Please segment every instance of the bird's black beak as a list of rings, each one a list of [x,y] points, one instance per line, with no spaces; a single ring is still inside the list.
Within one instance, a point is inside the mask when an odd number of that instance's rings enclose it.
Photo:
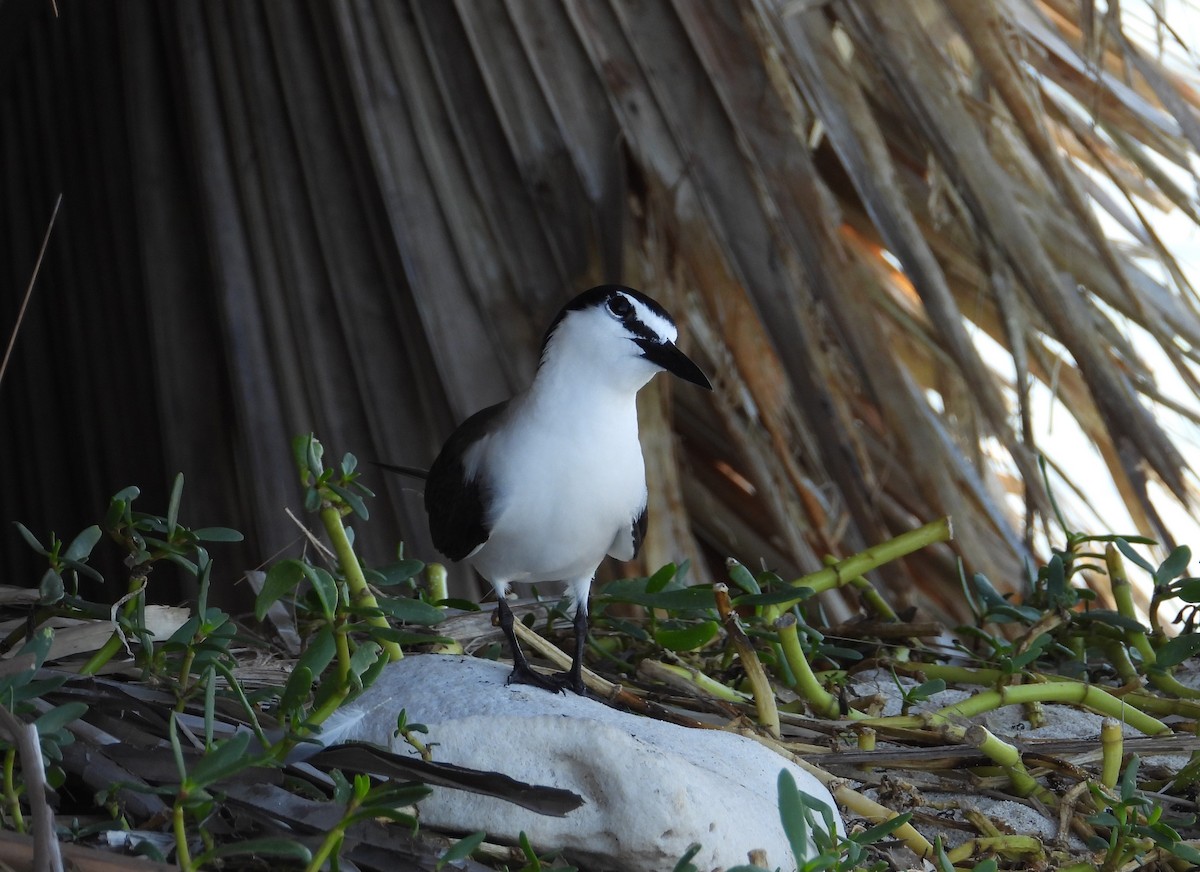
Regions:
[[[663,369],[684,380],[712,391],[712,385],[701,369],[672,342],[659,342],[641,337],[633,339],[643,350],[642,356]]]

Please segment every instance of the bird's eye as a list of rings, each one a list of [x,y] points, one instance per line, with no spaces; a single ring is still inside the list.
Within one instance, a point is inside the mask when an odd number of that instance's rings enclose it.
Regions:
[[[630,315],[633,311],[633,307],[626,297],[620,295],[616,295],[608,301],[608,308],[613,314],[622,319]]]

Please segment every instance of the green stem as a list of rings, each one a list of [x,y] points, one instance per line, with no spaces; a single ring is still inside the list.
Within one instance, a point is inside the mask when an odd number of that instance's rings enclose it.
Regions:
[[[19,833],[26,833],[26,828],[21,809],[18,789],[15,782],[15,764],[17,753],[15,748],[10,748],[5,752],[4,765],[4,792],[6,804],[8,805],[14,828]]]
[[[1162,639],[1163,633],[1158,615],[1163,600],[1162,593],[1162,588],[1156,585],[1152,594],[1150,603],[1148,609],[1148,618],[1152,636],[1156,639]]]
[[[1148,671],[1147,676],[1151,685],[1159,690],[1184,699],[1196,700],[1200,699],[1200,691],[1183,684],[1170,673],[1160,668]]]
[[[798,637],[797,621],[794,614],[789,611],[780,616],[774,625],[778,633],[785,660],[796,678],[796,690],[818,716],[838,719],[840,711],[838,699],[824,688],[814,673],[804,653]]]
[[[418,738],[417,733],[413,730],[406,728],[398,731],[400,735],[408,745],[418,752],[422,759],[428,762],[432,762],[432,752],[428,746]]]
[[[429,595],[432,602],[436,603],[449,598],[448,585],[448,576],[445,566],[439,563],[430,563],[426,568],[429,590]]]
[[[966,700],[922,716],[897,716],[867,719],[868,725],[918,728],[930,722],[940,725],[975,716],[1007,705],[1022,704],[1036,701],[1078,705],[1100,714],[1116,718],[1148,735],[1170,734],[1171,730],[1166,724],[1144,713],[1130,704],[1127,697],[1117,698],[1098,687],[1069,681],[1052,681],[1047,683],[1007,686],[980,693]]]
[[[178,694],[179,698],[175,710],[181,713],[185,704],[185,699],[189,685],[190,670],[195,656],[195,648],[193,647],[199,640],[193,639],[192,643],[189,644],[182,660],[179,672],[179,687]]]
[[[102,647],[96,651],[83,667],[79,671],[80,676],[94,675],[117,654],[121,647],[120,636],[115,632]]]
[[[1120,723],[1114,718],[1105,718],[1102,723],[1100,736],[1102,751],[1102,762],[1101,783],[1108,788],[1114,788],[1119,778],[1123,753],[1123,736]]]
[[[173,829],[176,842],[176,854],[177,864],[182,872],[192,872],[193,867],[187,840],[187,835],[182,797],[176,799],[173,809],[172,816]]]
[[[342,522],[340,511],[336,506],[325,504],[320,511],[320,517],[337,555],[342,573],[349,587],[353,603],[369,609],[378,609],[378,602],[368,586],[357,557],[354,552]],[[387,653],[391,661],[398,661],[404,656],[398,643],[391,641],[380,641],[381,646]],[[388,629],[390,625],[384,615],[379,614],[366,618],[367,623],[378,628]]]
[[[319,708],[311,712],[305,720],[305,724],[313,727],[318,726],[340,707],[349,694],[350,689],[348,684],[344,684],[337,690]]]
[[[965,684],[985,686],[995,686],[1004,677],[1004,673],[997,669],[974,669],[966,667],[943,664],[919,663],[889,660],[887,664],[899,674],[920,675],[927,679],[941,678],[949,684]]]
[[[789,582],[790,586],[808,588],[817,593],[855,583],[855,579],[880,566],[937,542],[947,541],[952,538],[952,530],[949,518],[942,518],[880,544],[866,549],[823,569]]]
[[[79,675],[94,675],[120,651],[122,646],[120,633],[114,631],[113,635],[107,641],[87,662],[79,671]],[[141,573],[131,576],[128,593],[133,594],[122,608],[122,615],[127,618],[134,616],[137,612],[140,597],[144,596],[147,578],[148,568],[134,571]]]
[[[1110,585],[1118,612],[1124,617],[1132,621],[1137,621],[1138,617],[1132,598],[1132,590],[1120,552],[1110,542],[1105,551],[1105,561],[1110,581]],[[1126,629],[1124,633],[1128,642],[1139,651],[1146,666],[1153,666],[1156,661],[1156,654],[1144,632]]]
[[[342,626],[335,629],[334,637],[335,641],[337,662],[337,679],[342,687],[348,687],[350,682],[351,658],[347,628]]]
[[[1009,779],[1017,795],[1024,797],[1036,795],[1039,800],[1051,808],[1057,807],[1056,798],[1032,777],[1024,765],[1019,752],[1016,747],[1002,740],[980,725],[973,725],[965,730],[952,724],[946,730],[953,734],[962,733],[962,740],[974,746],[1001,767]]]
[[[890,604],[864,576],[860,575],[847,582],[859,592],[862,602],[873,611],[883,622],[895,622],[899,620],[898,616]],[[839,563],[838,559],[828,555],[823,562],[828,567],[834,567]]]
[[[941,664],[917,664],[891,661],[890,666],[900,674],[919,674],[929,678],[942,678],[949,683],[989,686],[997,685],[1005,675],[998,669],[977,669]],[[1192,699],[1170,699],[1134,690],[1120,697],[1140,710],[1156,715],[1176,715],[1200,720],[1200,702]],[[1113,646],[1112,652],[1125,651],[1124,644],[1120,639],[1107,640]],[[1028,678],[1033,681],[1044,682],[1052,680],[1038,673],[1029,673]],[[1120,660],[1114,657],[1113,662],[1122,676]],[[1064,679],[1052,679],[1056,681],[1076,681]],[[1195,691],[1185,688],[1190,693]]]
[[[865,604],[869,606],[883,621],[896,622],[899,618],[895,611],[874,586],[865,578],[861,576],[851,579],[850,584],[859,591]]]
[[[1033,858],[1041,858],[1046,854],[1041,839],[1033,836],[1017,835],[1003,835],[990,838],[975,838],[947,852],[947,856],[952,863],[965,862],[977,854],[986,854],[997,853],[1007,855],[1027,855]]]
[[[1174,715],[1194,719],[1200,719],[1200,701],[1188,699],[1168,699],[1160,696],[1139,691],[1133,691],[1121,697],[1144,711],[1160,716]]]
[[[320,872],[326,861],[340,846],[344,838],[345,828],[345,819],[329,832],[307,866],[305,872]],[[357,804],[352,802],[347,814],[347,819]]]
[[[262,727],[254,707],[250,702],[239,682],[228,665],[217,659],[213,664],[226,680],[230,688],[237,697],[246,713],[255,734],[265,753],[271,749],[271,744]]]
[[[1110,663],[1123,683],[1128,683],[1138,679],[1138,673],[1130,657],[1124,641],[1116,640],[1105,640],[1103,647],[1109,659]]]
[[[645,659],[638,664],[638,671],[647,677],[682,689],[686,692],[695,694],[701,697],[709,697],[735,704],[743,704],[752,699],[750,695],[729,687],[695,668],[689,666],[670,664],[655,660]]]

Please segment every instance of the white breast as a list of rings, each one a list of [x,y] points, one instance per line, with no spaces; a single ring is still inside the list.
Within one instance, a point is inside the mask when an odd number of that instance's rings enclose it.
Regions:
[[[618,537],[628,537],[629,528],[646,504],[645,470],[637,428],[636,404],[633,395],[614,395],[606,398],[588,397],[588,402],[563,403],[561,396],[551,403],[536,395],[522,396],[507,425],[489,438],[472,461],[485,471],[492,501],[487,512],[490,537],[470,559],[478,571],[494,583],[513,581],[589,580]]]

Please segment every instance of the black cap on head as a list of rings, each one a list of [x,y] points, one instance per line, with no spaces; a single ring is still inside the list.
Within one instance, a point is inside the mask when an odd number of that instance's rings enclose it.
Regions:
[[[604,284],[590,289],[578,295],[562,307],[546,330],[542,341],[541,352],[544,353],[548,340],[565,316],[570,312],[605,305],[615,294],[620,293],[637,300],[659,316],[674,324],[673,318],[659,303],[641,292],[628,287],[616,284]]]

